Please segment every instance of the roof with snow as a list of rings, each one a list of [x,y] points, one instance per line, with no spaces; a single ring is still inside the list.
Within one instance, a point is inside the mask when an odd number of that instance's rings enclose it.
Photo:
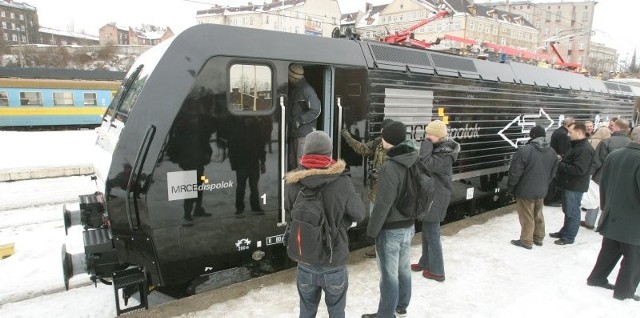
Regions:
[[[26,10],[37,11],[37,8],[28,4],[29,3],[18,2],[10,1],[12,2],[6,1],[4,1],[0,0],[0,6],[4,6],[9,7]]]
[[[206,10],[199,10],[196,12],[196,16],[209,15],[223,15],[244,14],[259,13],[277,10],[281,10],[305,4],[306,0],[286,0],[282,1],[274,1],[269,3],[265,3],[260,5],[248,5],[233,7],[216,5]]]
[[[44,33],[52,34],[62,36],[77,38],[90,40],[99,41],[99,37],[95,35],[91,35],[77,32],[60,30],[41,26],[39,28],[39,32]]]

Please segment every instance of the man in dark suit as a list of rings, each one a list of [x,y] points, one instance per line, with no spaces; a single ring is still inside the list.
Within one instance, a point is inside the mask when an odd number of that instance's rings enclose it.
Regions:
[[[603,211],[597,231],[603,235],[602,245],[595,265],[587,281],[587,285],[614,289],[613,297],[620,300],[624,300],[630,298],[640,302],[640,296],[634,294],[640,281],[640,217],[640,130],[635,128],[631,135],[631,142],[624,147],[609,154],[605,160],[600,187],[600,205]],[[615,285],[611,285],[607,278],[622,256],[622,260]]]

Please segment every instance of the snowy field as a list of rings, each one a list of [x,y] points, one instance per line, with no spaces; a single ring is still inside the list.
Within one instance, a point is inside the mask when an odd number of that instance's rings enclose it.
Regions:
[[[528,250],[513,246],[508,241],[519,237],[519,222],[514,212],[465,229],[454,235],[443,237],[447,281],[440,283],[421,278],[420,273],[413,273],[413,298],[408,310],[409,317],[640,317],[640,303],[632,300],[620,301],[613,299],[611,291],[587,286],[585,282],[599,251],[601,236],[582,227],[574,245],[555,246],[552,239],[546,238],[543,246]],[[79,275],[71,280],[71,291],[65,291],[62,278],[60,248],[65,241],[75,252],[82,249],[79,227],[72,228],[69,237],[65,237],[61,211],[64,202],[74,210],[76,194],[94,192],[95,186],[85,177],[63,178],[0,183],[0,244],[15,242],[15,255],[0,261],[0,317],[112,317],[116,314],[112,286],[89,284],[88,276]],[[19,167],[45,166],[50,162],[63,165],[70,165],[82,158],[80,146],[89,146],[94,140],[85,132],[23,133],[0,132],[0,143],[4,148],[0,169],[9,167],[8,161]],[[182,317],[297,317],[297,294],[294,281],[286,281],[279,284],[263,287],[235,300],[213,305],[205,311],[186,314]],[[376,312],[378,298],[378,270],[375,260],[368,259],[350,266],[347,317],[359,317],[364,313]],[[49,139],[48,134],[65,136],[64,140],[53,139],[43,147],[47,152],[24,151],[26,155],[39,158],[13,158],[21,156],[16,150],[29,141]],[[557,231],[562,223],[563,215],[559,208],[545,207],[547,232]],[[420,257],[420,244],[412,246],[412,261]],[[318,317],[328,317],[325,307],[321,305]],[[614,283],[617,267],[609,279]],[[9,133],[12,141],[5,140]]]

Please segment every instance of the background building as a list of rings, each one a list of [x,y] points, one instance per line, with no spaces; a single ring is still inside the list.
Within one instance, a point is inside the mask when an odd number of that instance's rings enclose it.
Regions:
[[[98,36],[75,32],[59,30],[54,29],[46,27],[40,26],[39,31],[39,43],[43,44],[58,45],[80,45],[84,46],[93,45],[99,45],[99,40]]]
[[[537,43],[537,47],[540,52],[551,56],[553,62],[559,61],[559,57],[555,54],[549,44],[552,40],[564,62],[586,65],[591,37],[591,33],[596,1],[571,2],[563,1],[555,2],[535,3],[531,1],[506,2],[491,3],[492,7],[506,11],[520,14],[532,24],[536,29],[540,30],[540,36]]]
[[[418,28],[413,31],[415,39],[434,44],[431,49],[443,49],[475,54],[487,52],[510,55],[512,58],[534,60],[534,54],[538,41],[539,31],[520,15],[477,4],[472,1],[463,0],[455,1],[431,0],[396,0],[386,5],[374,6],[367,4],[365,16],[356,25],[357,30],[365,38],[375,39],[407,29],[434,15],[443,9],[447,10],[452,14],[434,21]],[[439,44],[435,44],[440,38]]]
[[[612,48],[606,47],[603,43],[591,42],[589,51],[587,63],[585,63],[585,67],[589,70],[591,75],[595,76],[599,76],[604,79],[608,78],[609,74],[617,71],[618,52]]]
[[[18,2],[11,0],[0,0],[0,42],[9,45],[35,43],[39,42],[38,30],[39,30],[38,16],[36,8],[26,3]]]
[[[144,25],[138,28],[126,27],[120,26],[115,23],[108,23],[99,29],[99,41],[100,45],[155,45],[173,36],[173,32],[169,27],[163,28],[151,25]]]
[[[333,0],[288,0],[280,1],[272,0],[269,4],[267,0],[264,4],[253,5],[250,1],[248,6],[226,7],[216,5],[207,10],[197,11],[196,17],[197,23],[210,23],[277,31],[320,36],[330,37],[333,29],[340,26],[341,14],[337,1]]]

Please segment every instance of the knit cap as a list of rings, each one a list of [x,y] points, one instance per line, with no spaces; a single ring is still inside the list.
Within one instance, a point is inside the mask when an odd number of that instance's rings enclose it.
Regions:
[[[290,80],[297,81],[302,78],[304,77],[304,70],[301,64],[291,64],[289,67],[289,71],[288,75]]]
[[[447,136],[447,128],[445,124],[440,120],[435,120],[431,122],[430,122],[425,129],[425,132],[430,135],[440,138]]]
[[[406,138],[406,126],[402,122],[396,121],[392,121],[394,122],[389,123],[385,126],[382,131],[382,138],[388,143],[395,146],[403,142]]]
[[[305,137],[305,141],[303,149],[303,155],[320,155],[331,156],[332,152],[332,142],[330,138],[326,132],[317,130],[310,133]]]
[[[538,125],[538,126],[533,127],[530,131],[530,138],[533,139],[540,137],[546,137],[546,132],[544,128]]]

